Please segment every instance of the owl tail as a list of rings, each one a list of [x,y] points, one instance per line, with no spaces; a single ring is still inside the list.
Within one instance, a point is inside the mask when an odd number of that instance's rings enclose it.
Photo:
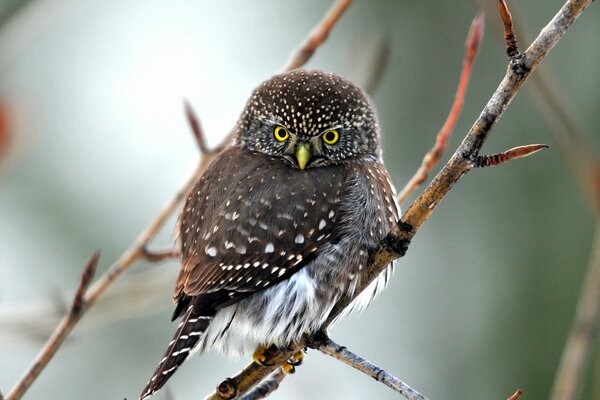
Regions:
[[[214,314],[206,316],[206,312],[200,313],[196,311],[192,303],[186,311],[180,324],[170,344],[152,377],[144,389],[140,397],[140,400],[147,398],[159,390],[177,369],[185,360],[204,334],[213,318]]]

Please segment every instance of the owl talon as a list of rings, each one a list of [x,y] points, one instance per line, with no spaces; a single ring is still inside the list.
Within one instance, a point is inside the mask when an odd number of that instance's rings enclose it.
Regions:
[[[253,361],[262,366],[270,366],[275,365],[270,361],[274,355],[273,351],[274,352],[278,350],[273,346],[266,345],[262,345],[257,348],[253,354]]]
[[[292,357],[285,362],[282,366],[283,371],[288,374],[292,374],[295,373],[296,369],[297,366],[301,365],[305,354],[304,350],[301,350],[293,355]]]

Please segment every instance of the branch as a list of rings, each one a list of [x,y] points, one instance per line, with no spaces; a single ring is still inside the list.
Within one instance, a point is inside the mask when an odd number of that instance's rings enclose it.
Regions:
[[[263,381],[259,385],[255,386],[252,390],[242,397],[241,400],[258,400],[263,399],[267,397],[273,392],[277,390],[280,384],[287,375],[282,368],[279,368],[272,373]]]
[[[465,174],[476,166],[473,160],[477,157],[490,132],[530,74],[548,54],[580,14],[591,4],[593,0],[568,0],[525,52],[516,57],[509,59],[509,67],[502,81],[471,128],[461,144],[448,162],[419,197],[408,208],[397,225],[388,234],[373,253],[369,265],[355,291],[355,297],[361,293],[387,266],[392,261],[403,256],[411,240],[421,226],[457,181]],[[227,380],[237,393],[243,393],[263,379],[274,370],[275,366],[263,367],[253,363],[234,377]],[[276,353],[272,360],[278,367],[304,346],[306,337],[300,343],[292,345],[290,349]],[[327,328],[350,303],[352,298],[338,303],[331,313],[323,328]],[[210,395],[207,399],[228,399],[232,397],[222,397],[218,391]]]
[[[464,96],[467,89],[474,60],[478,52],[484,29],[484,15],[480,13],[473,19],[465,44],[465,52],[462,69],[453,104],[444,124],[438,133],[435,144],[425,155],[419,168],[400,192],[397,198],[399,204],[404,203],[410,194],[427,179],[429,174],[442,157],[447,148],[448,140],[460,115],[464,101]]]
[[[318,47],[322,45],[343,14],[353,1],[351,0],[338,0],[327,13],[323,19],[314,29],[302,45],[296,50],[292,54],[283,71],[289,71],[303,66],[312,56]]]
[[[182,200],[196,182],[198,178],[220,150],[230,143],[234,134],[233,130],[215,149],[208,149],[199,121],[188,102],[185,105],[186,115],[198,145],[202,157],[198,166],[182,186],[168,202],[151,223],[142,231],[134,242],[86,293],[82,298],[82,305],[77,314],[70,313],[61,320],[35,360],[43,359],[42,363],[35,362],[26,372],[23,378],[18,382],[7,396],[7,400],[19,400],[41,372],[81,318],[97,301],[116,280],[126,272],[133,263],[147,256],[147,247],[149,243],[160,230],[175,211]],[[297,52],[284,69],[287,70],[300,67],[309,60],[316,50],[325,40],[343,13],[350,4],[352,0],[338,0],[321,23],[317,27],[306,42]],[[45,350],[51,346],[52,351]]]
[[[409,400],[427,400],[427,398],[394,376],[352,352],[345,347],[336,343],[325,334],[315,338],[313,342],[309,343],[309,347],[317,349],[323,353],[343,362],[368,375],[377,381],[382,383],[399,393]]]
[[[87,262],[83,272],[79,286],[74,296],[71,308],[67,315],[63,319],[34,361],[31,367],[22,378],[18,384],[8,393],[7,400],[19,399],[25,392],[52,358],[83,313],[86,305],[86,295],[87,289],[94,275],[99,257],[99,252],[95,252]]]

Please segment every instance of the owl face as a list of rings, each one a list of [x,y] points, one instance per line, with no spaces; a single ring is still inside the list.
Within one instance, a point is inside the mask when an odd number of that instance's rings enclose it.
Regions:
[[[241,147],[251,151],[256,151],[287,160],[292,166],[302,169],[323,166],[351,161],[369,155],[380,158],[379,138],[379,126],[374,108],[364,91],[347,80],[336,75],[318,71],[293,70],[295,71],[274,76],[259,86],[249,100],[238,124],[237,131],[237,142]]]

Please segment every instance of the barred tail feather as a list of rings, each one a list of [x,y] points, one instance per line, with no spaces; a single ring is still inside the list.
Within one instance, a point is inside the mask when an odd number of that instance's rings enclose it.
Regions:
[[[186,311],[182,320],[176,332],[156,370],[140,396],[140,400],[147,398],[162,388],[162,387],[177,369],[185,360],[204,334],[213,318],[215,314],[207,315],[207,312],[199,313],[192,303]]]

